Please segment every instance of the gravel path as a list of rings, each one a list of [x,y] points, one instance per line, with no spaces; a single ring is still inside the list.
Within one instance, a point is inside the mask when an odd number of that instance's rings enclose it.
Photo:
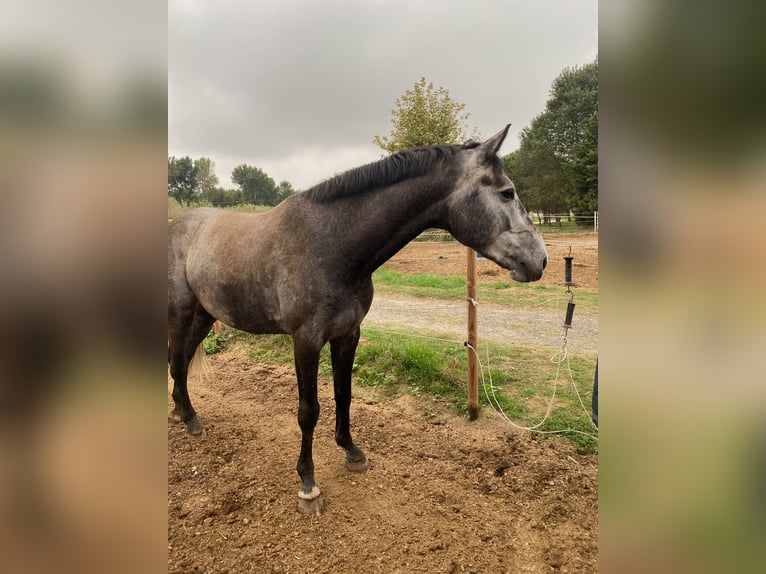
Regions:
[[[466,339],[467,319],[467,304],[440,300],[410,298],[398,295],[376,293],[369,313],[361,326],[374,326],[395,331],[418,331],[461,342]],[[530,310],[489,304],[480,304],[478,310],[478,326],[479,342],[486,340],[504,344],[523,344],[555,348],[561,346],[564,315],[564,306],[558,311],[551,309]],[[583,352],[596,354],[598,350],[598,317],[577,316],[577,308],[568,335],[568,347],[571,352]]]

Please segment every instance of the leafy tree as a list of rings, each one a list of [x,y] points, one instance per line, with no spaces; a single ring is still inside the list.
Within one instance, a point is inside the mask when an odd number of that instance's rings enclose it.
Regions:
[[[594,113],[586,121],[582,133],[582,138],[573,146],[572,157],[573,187],[571,197],[571,208],[576,215],[591,215],[598,210],[598,115]]]
[[[218,185],[218,178],[215,174],[215,164],[210,158],[202,157],[193,161],[196,178],[196,186],[198,193],[203,194]]]
[[[373,142],[388,153],[421,146],[448,143],[453,144],[462,143],[467,140],[467,121],[470,114],[464,111],[465,104],[454,102],[444,87],[434,88],[433,83],[427,81],[425,77],[421,77],[420,81],[396,100],[396,107],[391,111],[393,128],[389,136],[374,136]],[[474,127],[471,138],[478,139],[479,135]]]
[[[194,163],[190,157],[176,158],[173,156],[168,156],[168,194],[182,204],[192,201],[197,191],[197,181],[196,172],[194,168]]]
[[[247,203],[273,206],[286,197],[296,192],[288,181],[281,182],[278,186],[262,169],[244,164],[237,166],[232,173],[232,181],[239,187],[235,189],[227,189],[218,186],[218,178],[215,174],[215,163],[209,158],[203,157],[193,160],[189,157],[177,158],[168,156],[168,195],[185,205],[193,201],[204,201],[215,207],[226,207]]]
[[[257,167],[244,164],[235,167],[232,172],[231,179],[239,187],[244,203],[267,205],[276,205],[278,194],[277,187],[273,179],[267,175],[264,171]]]
[[[292,195],[296,193],[289,181],[281,181],[277,187],[277,203]]]
[[[549,214],[566,212],[568,207],[569,181],[561,161],[556,156],[546,136],[546,131],[540,115],[532,120],[530,126],[521,131],[520,138],[521,144],[515,155],[515,172],[508,172],[517,186],[528,209],[539,212],[547,223]]]
[[[225,189],[221,187],[213,187],[206,191],[202,192],[202,199],[209,202],[213,207],[227,207],[241,204],[243,202],[240,190],[236,189]]]
[[[180,158],[168,156],[168,194],[180,202],[186,204],[194,200],[202,198],[219,183],[214,171],[215,165],[209,158],[203,157],[193,160],[188,156]]]
[[[556,156],[566,161],[572,161],[575,146],[583,140],[586,123],[598,110],[598,60],[580,67],[565,68],[552,84],[551,96],[546,105],[546,110],[541,120],[544,124],[552,150]]]
[[[598,119],[598,60],[581,67],[567,68],[554,80],[546,107],[520,134],[520,147],[506,163],[510,174],[523,196],[528,209],[541,212],[545,221],[548,214],[566,212],[571,209],[578,213],[591,213],[597,209],[598,179]]]

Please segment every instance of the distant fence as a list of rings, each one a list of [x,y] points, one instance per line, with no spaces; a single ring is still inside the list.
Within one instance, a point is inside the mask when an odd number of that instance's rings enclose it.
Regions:
[[[544,214],[536,213],[530,214],[533,221],[538,227],[542,227],[555,229],[557,227],[577,227],[598,232],[598,211],[594,211],[592,214],[578,215],[565,213],[559,214]]]
[[[530,213],[533,222],[541,231],[552,232],[562,232],[593,231],[598,232],[598,210],[591,215],[550,214],[548,215],[542,215],[535,213]],[[430,228],[426,230],[417,237],[414,241],[432,241],[451,242],[455,240],[449,232],[443,230]]]

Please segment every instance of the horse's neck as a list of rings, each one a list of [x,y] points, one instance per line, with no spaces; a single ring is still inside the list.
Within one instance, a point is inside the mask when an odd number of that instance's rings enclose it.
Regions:
[[[367,195],[354,202],[353,213],[343,213],[345,221],[341,221],[341,232],[338,237],[339,244],[347,260],[360,276],[368,276],[427,228],[434,227],[447,228],[445,200],[448,192],[435,186],[400,186],[396,189],[389,189]]]

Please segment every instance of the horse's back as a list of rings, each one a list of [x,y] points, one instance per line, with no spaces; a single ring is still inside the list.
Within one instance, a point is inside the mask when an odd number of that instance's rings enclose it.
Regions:
[[[185,307],[200,305],[211,315],[229,325],[254,332],[282,332],[276,320],[279,316],[278,307],[273,288],[276,263],[270,257],[275,240],[272,228],[276,225],[271,212],[245,213],[206,208],[189,211],[172,223],[169,233],[169,304]]]
[[[193,237],[200,227],[213,218],[218,217],[220,210],[212,208],[198,208],[186,212],[172,220],[168,227],[168,239],[169,257],[176,254],[190,243]]]
[[[234,237],[253,234],[268,218],[268,213],[247,213],[235,212],[214,208],[196,208],[185,213],[171,222],[169,226],[169,262],[174,257],[184,259],[188,256],[190,251],[201,249],[208,252],[212,249],[219,249]]]

